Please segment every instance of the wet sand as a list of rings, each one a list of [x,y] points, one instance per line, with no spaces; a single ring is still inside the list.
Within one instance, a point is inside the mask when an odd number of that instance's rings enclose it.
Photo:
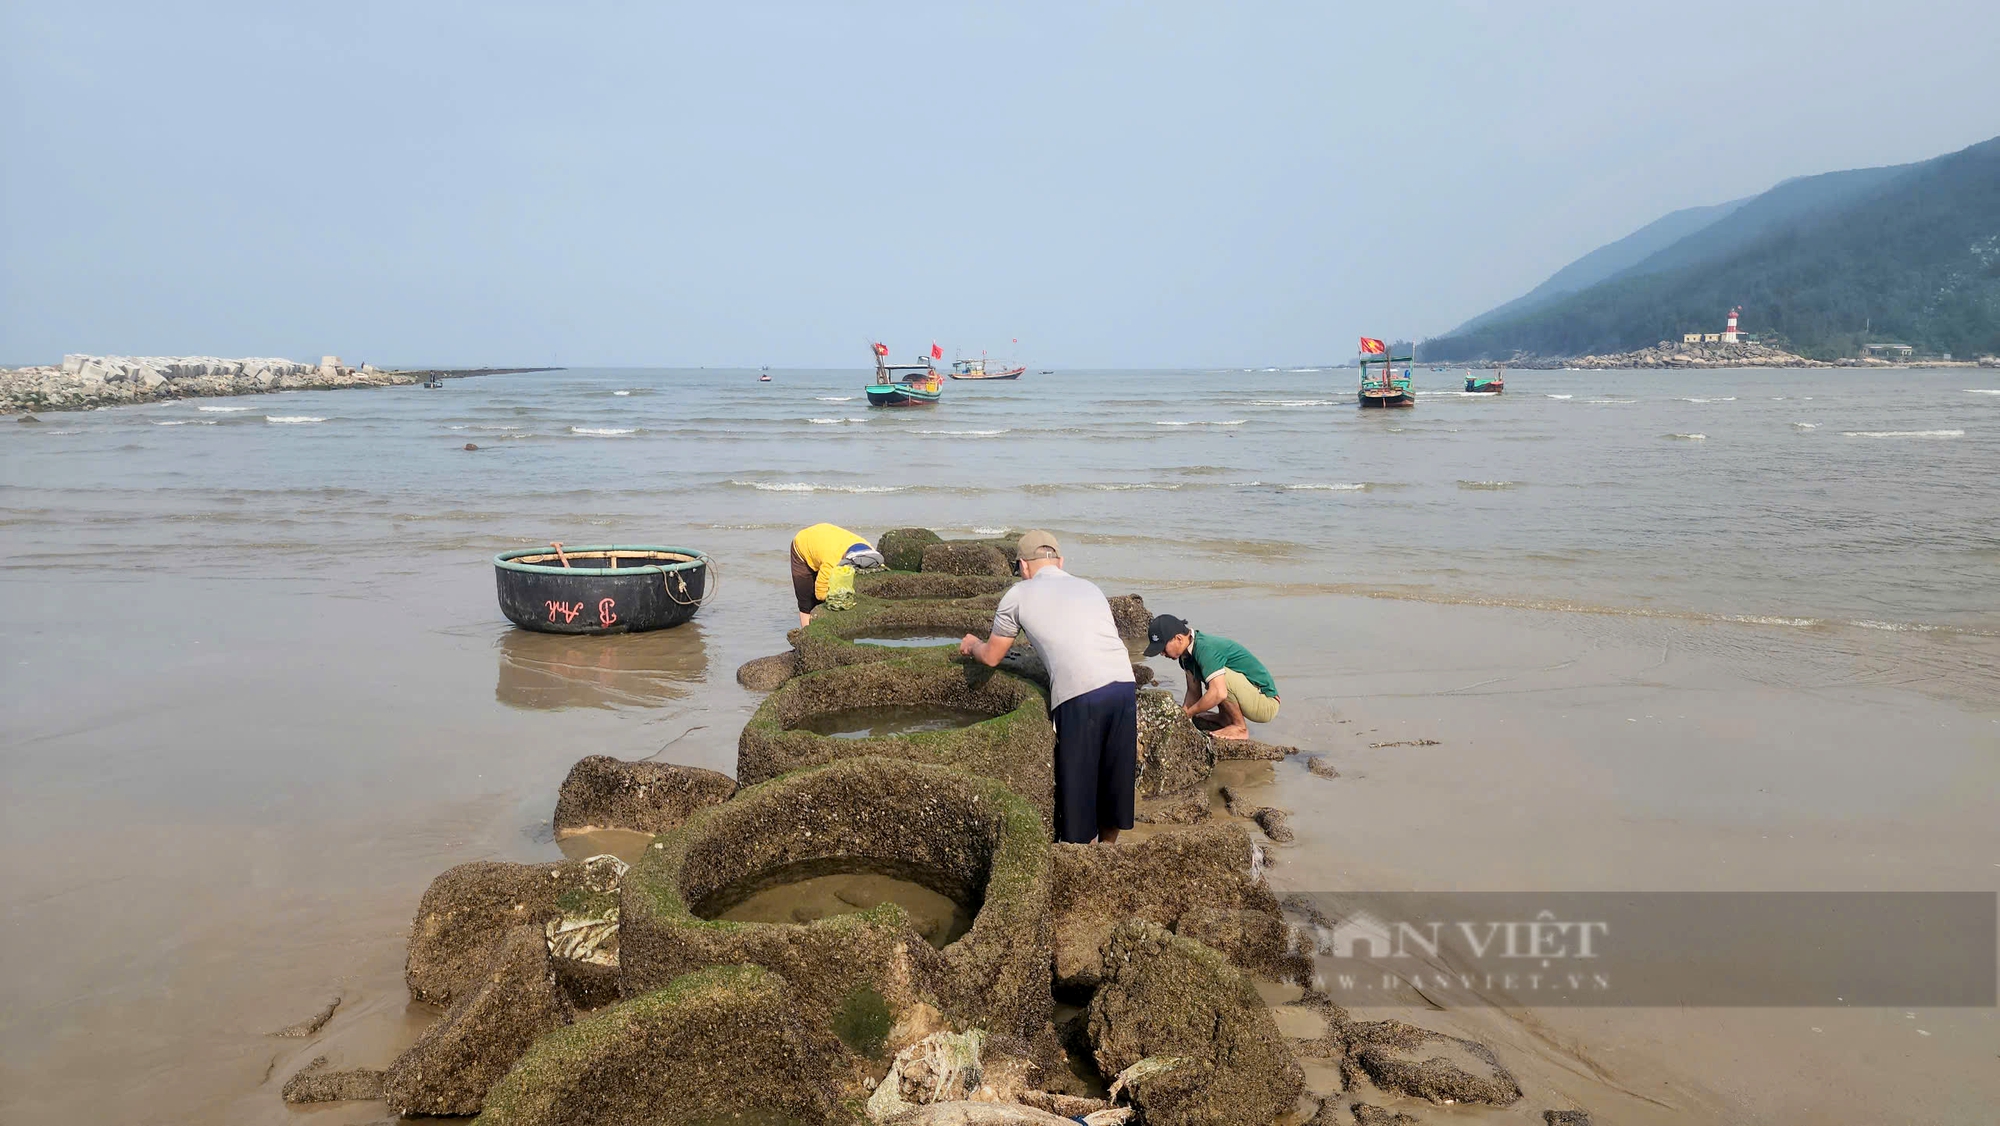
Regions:
[[[0,1119],[12,1122],[175,1121],[344,1124],[379,1121],[381,1104],[287,1109],[277,1088],[316,1054],[343,1066],[384,1066],[436,1014],[408,1001],[400,975],[407,929],[424,886],[447,866],[475,859],[546,860],[576,849],[548,829],[557,787],[574,760],[592,752],[733,770],[736,736],[757,701],[732,683],[737,664],[780,648],[788,610],[780,542],[749,531],[713,536],[737,563],[734,588],[692,627],[597,648],[515,634],[498,618],[481,549],[261,576],[137,558],[127,566],[6,572],[4,905],[16,948],[45,951],[0,977]],[[1163,582],[1178,567],[1084,549],[1077,570],[1251,645],[1278,675],[1286,706],[1262,736],[1330,757],[1342,777],[1322,780],[1291,759],[1248,797],[1292,810],[1297,843],[1268,848],[1279,889],[1994,889],[2000,886],[2000,836],[1992,817],[2000,736],[1991,639],[1936,639],[1387,600]],[[2000,1025],[1988,1011],[1473,1009],[1393,1015],[1490,1042],[1528,1092],[1508,1111],[1451,1110],[1453,1121],[1535,1122],[1544,1107],[1583,1106],[1605,1122],[1980,1122],[2000,1099]],[[343,1003],[315,1039],[270,1038],[337,995]]]

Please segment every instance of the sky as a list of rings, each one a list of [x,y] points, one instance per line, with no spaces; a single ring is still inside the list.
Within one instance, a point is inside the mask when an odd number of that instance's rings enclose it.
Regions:
[[[1347,362],[1359,335],[1422,339],[1525,291],[1571,260],[1674,209],[1751,195],[1791,176],[1929,158],[2000,134],[2000,5],[1989,0],[1774,3],[1322,3],[140,4],[0,2],[0,364],[52,363],[65,353],[255,355],[405,364],[865,367],[868,344],[1009,356],[1046,367],[1179,367]]]

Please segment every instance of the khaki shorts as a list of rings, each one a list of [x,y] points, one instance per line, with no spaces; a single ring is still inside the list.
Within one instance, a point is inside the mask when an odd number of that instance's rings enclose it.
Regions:
[[[1225,670],[1223,676],[1228,698],[1235,703],[1249,722],[1270,723],[1278,714],[1280,703],[1278,699],[1266,696],[1242,674],[1234,670]]]

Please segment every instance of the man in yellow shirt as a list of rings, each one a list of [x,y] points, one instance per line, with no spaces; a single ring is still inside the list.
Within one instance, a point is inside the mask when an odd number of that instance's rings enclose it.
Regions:
[[[802,627],[810,624],[813,609],[826,599],[834,572],[841,566],[871,568],[883,566],[883,557],[869,542],[855,533],[830,523],[821,523],[800,530],[792,540],[790,558],[791,574]]]

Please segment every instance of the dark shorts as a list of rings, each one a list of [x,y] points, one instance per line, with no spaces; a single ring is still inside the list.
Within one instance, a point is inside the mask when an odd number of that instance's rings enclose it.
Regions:
[[[1050,712],[1056,729],[1056,837],[1065,843],[1087,843],[1098,837],[1100,828],[1130,829],[1133,825],[1137,760],[1136,684],[1126,682],[1109,684],[1064,701]]]
[[[805,562],[794,546],[790,555],[791,577],[799,612],[810,614],[818,603],[816,596],[817,572]]]

